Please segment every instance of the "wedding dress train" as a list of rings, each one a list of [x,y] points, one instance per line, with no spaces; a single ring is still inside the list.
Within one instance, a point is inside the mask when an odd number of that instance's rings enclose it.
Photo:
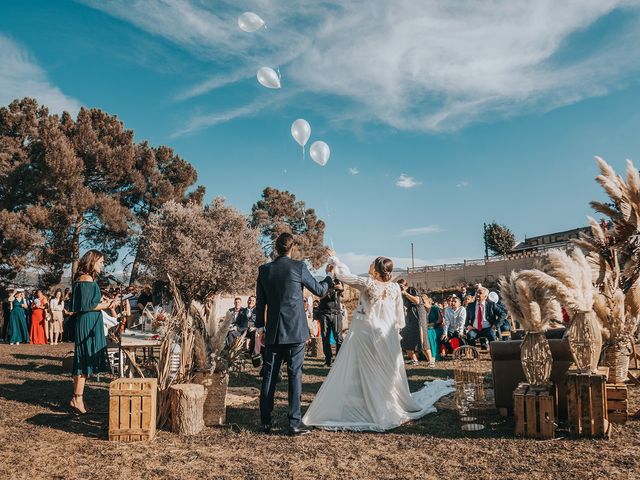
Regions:
[[[335,274],[338,279],[360,291],[360,302],[352,317],[350,328],[334,364],[303,419],[305,425],[331,429],[384,431],[394,428],[406,422],[436,411],[434,405],[438,399],[454,390],[452,381],[438,380],[427,382],[421,390],[411,394],[409,388],[400,345],[399,331],[404,325],[404,311],[400,288],[395,282],[380,282],[371,278],[352,275],[347,267],[333,256],[329,262],[334,265]]]

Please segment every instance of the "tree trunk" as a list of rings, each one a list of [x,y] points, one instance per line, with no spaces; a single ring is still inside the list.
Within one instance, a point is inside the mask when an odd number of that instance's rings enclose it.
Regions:
[[[206,390],[203,385],[195,384],[175,384],[170,387],[171,405],[172,431],[181,435],[195,435],[201,432],[204,427],[204,420],[203,411],[206,394]]]
[[[81,218],[76,221],[73,234],[72,245],[72,262],[71,277],[72,283],[77,273],[80,258],[79,254],[80,248],[80,238],[81,234],[82,218]]]
[[[131,272],[130,276],[129,285],[131,286],[135,284],[139,275],[140,261],[139,256],[140,258],[140,246],[138,245],[133,263],[132,264]]]

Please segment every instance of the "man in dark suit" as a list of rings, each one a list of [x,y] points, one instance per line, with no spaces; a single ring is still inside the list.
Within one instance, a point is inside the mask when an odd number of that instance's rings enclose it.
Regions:
[[[288,402],[289,434],[294,435],[309,433],[309,429],[301,423],[302,368],[306,342],[309,338],[309,330],[304,308],[303,286],[316,296],[323,297],[333,282],[329,276],[319,283],[315,280],[304,263],[290,258],[294,245],[294,237],[288,233],[283,233],[276,239],[275,248],[278,256],[275,260],[260,267],[256,287],[257,298],[255,326],[264,337],[263,342],[266,346],[263,378],[260,397],[260,412],[263,431],[269,433],[272,427],[271,419],[277,375],[283,362],[287,363],[288,385]]]
[[[496,340],[496,330],[506,317],[505,311],[499,308],[495,303],[487,299],[489,292],[485,287],[478,287],[476,294],[476,299],[467,306],[466,324],[467,336],[467,340],[470,345],[475,345],[477,339],[481,338],[485,338],[491,341]]]

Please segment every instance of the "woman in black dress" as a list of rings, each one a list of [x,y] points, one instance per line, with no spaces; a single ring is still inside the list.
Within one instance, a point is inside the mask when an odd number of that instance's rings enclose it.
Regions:
[[[409,360],[412,365],[418,365],[418,358],[417,354],[421,349],[422,344],[420,322],[426,323],[426,312],[425,307],[421,303],[418,293],[414,287],[409,287],[405,279],[399,279],[398,283],[401,289],[406,313],[405,318],[405,327],[400,331],[401,341],[401,347],[405,352]]]

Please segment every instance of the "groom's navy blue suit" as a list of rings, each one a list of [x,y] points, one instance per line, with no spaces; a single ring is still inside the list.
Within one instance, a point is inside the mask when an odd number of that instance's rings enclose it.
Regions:
[[[256,290],[256,328],[265,328],[265,342],[266,346],[263,377],[260,400],[261,424],[266,425],[271,424],[271,415],[273,408],[277,376],[283,361],[287,363],[288,383],[288,414],[290,427],[299,427],[301,416],[302,366],[304,359],[305,342],[309,337],[309,330],[304,309],[303,286],[317,296],[323,296],[332,284],[331,277],[326,277],[321,283],[315,280],[304,263],[283,255],[259,268]]]

